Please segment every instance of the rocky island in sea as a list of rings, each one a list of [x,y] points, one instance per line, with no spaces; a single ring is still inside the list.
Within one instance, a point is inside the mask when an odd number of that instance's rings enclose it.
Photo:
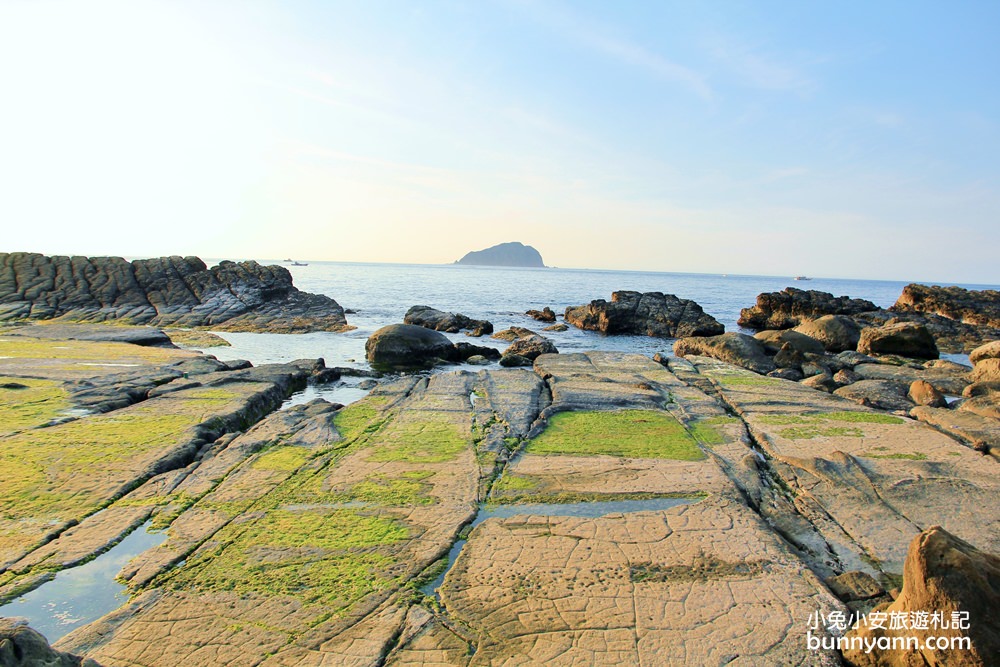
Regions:
[[[481,266],[510,267],[544,268],[544,264],[540,253],[530,245],[525,245],[519,242],[509,242],[496,245],[482,250],[470,252],[454,263],[459,264]]]
[[[493,324],[423,305],[368,339],[371,364],[433,366],[434,372],[380,376],[368,396],[346,407],[320,399],[278,410],[298,388],[333,382],[343,371],[318,358],[253,367],[177,347],[165,325],[307,330],[347,325],[333,299],[300,293],[273,266],[220,264],[220,276],[197,261],[161,258],[151,280],[142,264],[24,255],[6,255],[1,279],[0,371],[0,604],[50,583],[56,573],[87,561],[147,525],[166,531],[164,541],[132,558],[118,573],[130,600],[52,643],[16,620],[0,620],[0,665],[172,666],[181,665],[761,665],[992,664],[1000,634],[995,608],[1000,596],[1000,340],[993,320],[971,321],[970,312],[988,312],[992,293],[910,285],[892,309],[817,291],[765,292],[743,316],[756,335],[727,331],[695,302],[659,292],[625,292],[566,311],[565,322],[580,328],[675,338],[674,355],[647,356],[617,352],[560,353],[549,339],[521,326],[493,333],[511,345],[503,355],[448,338],[441,331],[486,332]],[[872,610],[915,618],[920,612],[969,613],[968,627],[914,629],[913,636],[968,637],[968,649],[921,651],[836,648],[842,629],[825,621]],[[861,643],[904,633],[865,626],[846,633]],[[938,358],[951,348],[968,349],[971,367]],[[476,370],[440,365],[478,356],[486,363]]]

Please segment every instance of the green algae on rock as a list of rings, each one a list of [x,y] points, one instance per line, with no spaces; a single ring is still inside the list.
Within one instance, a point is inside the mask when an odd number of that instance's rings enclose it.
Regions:
[[[552,415],[545,430],[528,444],[527,451],[533,454],[605,455],[638,458],[661,458],[694,461],[704,459],[705,455],[698,447],[695,439],[676,418],[667,413],[644,410],[624,410],[620,411],[565,412]]]

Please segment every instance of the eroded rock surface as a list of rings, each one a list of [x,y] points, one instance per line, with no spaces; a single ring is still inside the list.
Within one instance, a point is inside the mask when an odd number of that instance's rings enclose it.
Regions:
[[[450,333],[457,333],[462,330],[468,330],[468,335],[476,337],[493,333],[493,324],[484,320],[475,320],[459,313],[451,313],[438,310],[428,306],[418,305],[410,308],[404,316],[404,323]]]
[[[696,302],[657,292],[643,293],[632,291],[613,292],[611,302],[599,299],[582,306],[566,308],[564,320],[582,329],[599,331],[606,334],[634,334],[672,338],[690,336],[709,336],[723,333],[725,327],[705,311]]]
[[[291,274],[282,266],[263,266],[253,261],[236,263],[225,261],[210,269],[197,257],[164,257],[130,262],[116,257],[47,256],[33,253],[0,253],[0,321],[63,319],[88,322],[120,321],[124,323],[182,327],[209,326],[221,330],[290,333],[319,330],[340,331],[348,328],[343,309],[330,297],[301,292],[293,286]]]

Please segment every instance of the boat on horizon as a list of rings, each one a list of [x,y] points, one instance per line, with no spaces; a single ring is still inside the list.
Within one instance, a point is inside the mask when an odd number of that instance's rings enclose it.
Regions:
[[[292,261],[291,264],[293,266],[308,266],[308,263],[303,263],[296,261]]]
[[[812,278],[805,276],[796,276],[795,275],[794,280],[799,281],[804,281],[811,280]]]

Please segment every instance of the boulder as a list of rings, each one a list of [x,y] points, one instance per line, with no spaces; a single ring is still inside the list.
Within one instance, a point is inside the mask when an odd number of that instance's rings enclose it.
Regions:
[[[826,351],[834,353],[856,349],[861,333],[860,327],[850,318],[840,315],[827,315],[803,323],[795,327],[796,332],[803,334],[820,342]]]
[[[798,368],[779,368],[766,374],[769,377],[773,377],[797,382],[803,379],[803,374]]]
[[[775,363],[767,356],[763,344],[754,338],[745,334],[734,332],[729,332],[717,336],[681,338],[674,344],[674,355],[682,357],[690,355],[707,356],[742,367],[757,373],[766,374],[776,369]]]
[[[873,357],[859,353],[854,350],[846,350],[833,356],[847,367],[852,368],[860,364],[871,363],[871,364],[878,363],[878,360]]]
[[[564,332],[568,330],[568,326],[562,323],[558,323],[543,328],[543,331],[558,332]]]
[[[997,420],[1000,420],[1000,395],[994,393],[986,396],[978,396],[962,400],[958,406],[958,410],[975,414]]]
[[[550,307],[546,306],[541,311],[537,310],[530,310],[526,311],[526,314],[536,320],[544,322],[555,322],[556,316],[554,312]]]
[[[947,401],[942,393],[936,389],[933,385],[924,380],[915,380],[910,386],[907,395],[910,400],[917,405],[936,407],[947,407]]]
[[[532,366],[534,362],[530,359],[521,355],[515,354],[505,354],[500,359],[499,364],[504,367],[517,367]]]
[[[979,361],[974,367],[969,376],[971,382],[975,383],[979,383],[1000,381],[1000,358],[986,358]]]
[[[830,368],[823,364],[811,361],[809,361],[802,364],[801,367],[802,373],[806,378],[818,375],[833,376]]]
[[[504,330],[494,333],[491,338],[508,341],[513,341],[519,338],[532,335],[537,335],[531,330],[521,327],[514,326]]]
[[[968,324],[1000,328],[1000,291],[994,290],[975,291],[953,286],[947,287],[911,284],[904,287],[900,297],[889,310],[893,312],[906,313],[932,314]]]
[[[883,410],[894,411],[900,410],[907,411],[914,407],[914,403],[907,397],[908,385],[886,380],[862,380],[852,384],[835,389],[834,394],[866,406]]]
[[[873,355],[880,355],[889,354],[918,359],[935,359],[939,358],[939,352],[933,337],[925,326],[910,322],[897,322],[874,328],[867,328],[862,331],[857,347],[858,353]]]
[[[839,387],[830,374],[824,374],[820,373],[807,377],[800,382],[805,386],[828,393],[831,393]]]
[[[48,256],[32,253],[0,253],[0,321],[61,319],[82,322],[115,322],[138,325],[191,327],[209,326],[219,330],[294,333],[320,330],[341,331],[349,329],[343,309],[330,297],[302,292],[293,286],[291,274],[282,266],[263,266],[254,261],[236,262],[224,261],[209,269],[200,258],[175,256],[131,261],[116,257],[86,257]]]
[[[15,619],[0,618],[0,664],[4,667],[101,667],[96,661],[53,649],[43,635]]]
[[[754,338],[760,341],[771,354],[776,353],[786,344],[796,351],[803,353],[823,354],[825,350],[824,345],[819,341],[809,336],[794,330],[765,330],[754,334]]]
[[[440,359],[453,360],[458,357],[456,348],[447,337],[440,333],[420,326],[404,324],[394,324],[383,327],[372,334],[366,342],[366,358],[373,367],[382,370],[404,370],[430,367]]]
[[[993,394],[1000,394],[1000,380],[995,380],[991,381],[977,382],[965,387],[961,394],[967,397],[986,396]]]
[[[452,313],[441,311],[425,305],[415,305],[408,310],[404,317],[404,324],[410,324],[448,333],[457,333],[462,330],[469,330],[469,335],[475,337],[493,333],[493,325],[489,321],[481,320],[475,320],[459,313]]]
[[[969,354],[969,361],[974,365],[985,359],[1000,358],[1000,341],[991,341],[972,350]]]
[[[673,338],[689,336],[709,336],[723,333],[724,326],[707,313],[695,302],[659,292],[641,293],[633,291],[618,291],[613,293],[610,302],[599,299],[582,306],[566,308],[564,317],[567,322],[585,330],[594,330],[606,334],[629,334]]]
[[[995,664],[1000,652],[1000,616],[996,612],[1000,602],[1000,558],[982,551],[949,533],[939,526],[934,526],[916,535],[910,543],[904,566],[902,590],[894,602],[876,607],[888,617],[894,612],[913,618],[912,612],[939,612],[950,621],[954,612],[968,619],[965,627],[942,628],[930,623],[926,630],[912,627],[890,630],[888,622],[883,629],[863,624],[847,633],[845,639],[850,640],[855,637],[877,643],[880,637],[887,637],[889,646],[893,637],[915,637],[921,649],[896,646],[885,650],[877,648],[869,653],[858,647],[843,651],[843,655],[848,664],[858,667],[910,667],[914,665],[963,666],[986,666]],[[942,649],[925,646],[925,640],[929,637],[968,637],[972,647],[967,649]]]
[[[521,337],[516,340],[504,351],[503,356],[515,355],[524,357],[532,361],[540,355],[545,354],[558,353],[556,346],[548,339],[537,334]]]
[[[852,299],[846,296],[836,297],[829,293],[813,290],[805,290],[789,287],[779,292],[759,294],[753,307],[742,309],[738,321],[739,326],[756,330],[771,329],[789,329],[805,322],[829,315],[853,315],[868,311],[877,311],[877,306],[870,301],[862,299]]]
[[[779,351],[774,355],[773,360],[774,364],[779,368],[800,368],[805,361],[803,354],[799,351],[793,348],[790,343],[785,343]]]
[[[836,382],[838,386],[844,386],[852,384],[861,380],[863,378],[851,369],[842,369],[833,374],[833,381]]]
[[[473,355],[466,359],[466,362],[473,365],[488,365],[491,361],[484,356],[476,354],[478,355]]]

